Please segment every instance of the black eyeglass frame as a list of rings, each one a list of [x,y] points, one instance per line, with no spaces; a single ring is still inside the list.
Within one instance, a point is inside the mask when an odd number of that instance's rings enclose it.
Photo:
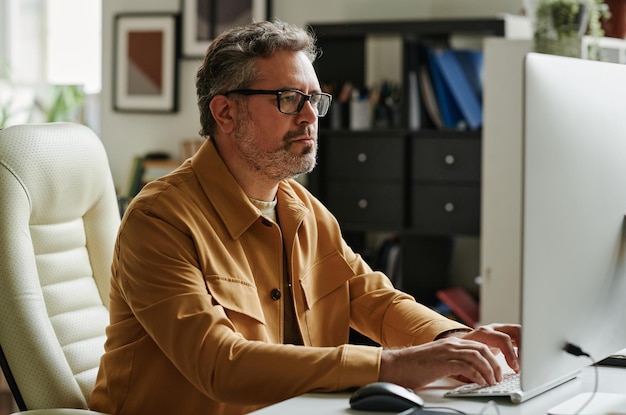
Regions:
[[[277,100],[277,107],[279,112],[288,115],[294,115],[299,113],[302,109],[307,101],[312,102],[311,99],[315,96],[322,96],[328,98],[328,106],[323,114],[320,115],[319,110],[319,106],[313,104],[317,110],[317,117],[320,118],[326,115],[332,103],[332,95],[322,92],[316,92],[309,95],[302,92],[296,89],[268,90],[255,89],[234,89],[223,94],[226,95],[234,93],[250,96],[251,95],[275,95]],[[288,112],[281,109],[281,95],[285,92],[294,92],[300,94],[301,98],[298,104],[296,111]]]

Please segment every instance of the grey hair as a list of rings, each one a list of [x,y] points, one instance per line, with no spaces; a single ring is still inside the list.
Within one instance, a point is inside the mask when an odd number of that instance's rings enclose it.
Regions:
[[[256,79],[255,61],[257,57],[270,57],[274,52],[283,50],[297,52],[304,52],[312,63],[319,54],[314,35],[310,32],[301,28],[278,20],[251,23],[245,26],[233,28],[224,32],[212,41],[205,54],[203,63],[197,71],[196,82],[197,95],[201,126],[200,135],[205,137],[212,136],[216,127],[216,122],[210,109],[209,104],[215,96],[231,90],[248,88]]]

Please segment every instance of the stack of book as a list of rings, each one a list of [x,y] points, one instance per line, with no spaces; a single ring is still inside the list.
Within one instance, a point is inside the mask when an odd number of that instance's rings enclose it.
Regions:
[[[142,156],[136,156],[133,161],[133,165],[131,171],[128,188],[128,200],[132,199],[142,189],[144,185],[151,181],[155,180],[171,172],[179,166],[181,161],[164,156],[157,156],[149,154]]]

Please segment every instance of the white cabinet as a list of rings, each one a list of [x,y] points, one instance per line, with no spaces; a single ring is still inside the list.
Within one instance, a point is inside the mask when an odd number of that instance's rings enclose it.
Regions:
[[[523,120],[523,57],[532,50],[532,40],[510,40],[498,38],[489,38],[484,40],[484,90],[483,94],[484,112],[482,165],[481,233],[480,250],[480,317],[481,323],[503,322],[520,323],[521,262],[522,148]]]

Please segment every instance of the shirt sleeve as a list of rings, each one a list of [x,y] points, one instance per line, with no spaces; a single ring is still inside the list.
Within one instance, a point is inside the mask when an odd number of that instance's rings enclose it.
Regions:
[[[350,280],[352,324],[356,329],[373,340],[386,347],[402,347],[421,344],[434,340],[447,331],[470,329],[466,326],[444,316],[424,305],[419,303],[410,295],[394,288],[388,277],[381,273],[373,271],[362,259],[358,254],[353,253],[349,247],[344,246],[344,255],[358,275]]]

